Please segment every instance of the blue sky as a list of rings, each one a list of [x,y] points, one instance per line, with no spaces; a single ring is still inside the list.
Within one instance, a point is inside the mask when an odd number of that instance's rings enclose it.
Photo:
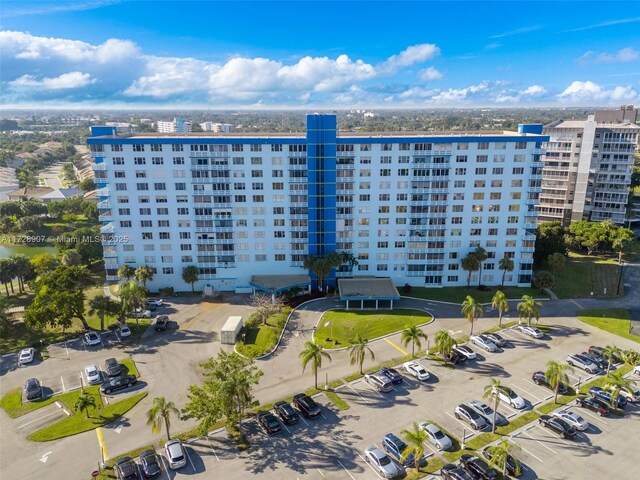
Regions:
[[[640,103],[640,5],[637,1],[621,2],[610,1],[412,2],[395,1],[311,2],[120,1],[116,0],[4,1],[0,23],[0,105],[7,107],[88,107],[301,108],[318,107],[341,108],[588,106]]]

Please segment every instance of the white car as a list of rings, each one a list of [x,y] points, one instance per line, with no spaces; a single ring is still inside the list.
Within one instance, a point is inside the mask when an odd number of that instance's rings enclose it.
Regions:
[[[170,469],[175,470],[184,467],[187,463],[187,459],[185,451],[183,446],[180,440],[171,440],[165,443],[165,453],[168,460],[169,465]]]
[[[98,369],[96,365],[89,365],[84,368],[85,375],[89,384],[97,384],[102,382],[102,378],[101,373]]]
[[[551,413],[552,416],[563,420],[580,431],[584,431],[589,427],[589,423],[585,420],[579,415],[571,411],[566,410],[564,411],[558,411]]]
[[[151,310],[145,309],[143,310],[142,308],[138,307],[135,311],[137,314],[138,318],[148,318],[148,319],[152,318],[153,314]]]
[[[131,330],[129,326],[125,324],[121,324],[119,328],[119,334],[121,338],[125,338],[130,336],[132,334]]]
[[[523,333],[534,338],[539,339],[544,337],[544,333],[542,331],[535,327],[525,325],[521,325],[517,327],[522,333]]]
[[[95,332],[91,331],[92,332],[85,333],[84,336],[84,340],[86,344],[90,346],[97,345],[101,344],[100,336]]]
[[[33,348],[26,348],[22,350],[21,349],[18,360],[19,365],[22,365],[30,363],[34,360],[35,354],[35,349]]]
[[[492,390],[492,396],[497,394],[501,401],[508,403],[511,406],[516,409],[521,409],[525,408],[526,404],[525,400],[521,397],[516,394],[513,390],[507,387],[501,387],[498,389],[494,387]]]
[[[631,373],[633,375],[640,375],[640,365],[636,365],[633,369]]]
[[[472,343],[480,347],[489,352],[495,352],[499,349],[494,343],[487,339],[481,336],[471,336],[469,339],[471,343]]]
[[[466,345],[460,345],[456,344],[453,348],[453,350],[466,357],[467,359],[472,360],[476,358],[476,354],[471,348]]]
[[[364,451],[365,460],[372,466],[376,473],[380,475],[384,478],[394,478],[404,474],[404,469],[394,462],[388,455],[378,448],[374,446],[369,446]]]
[[[452,448],[453,444],[451,440],[447,435],[442,432],[438,426],[432,423],[423,422],[419,424],[419,428],[426,433],[430,442],[439,450],[442,450],[446,451]]]
[[[421,381],[425,381],[429,379],[430,375],[422,365],[416,362],[407,362],[403,364],[404,370],[409,374],[415,377]]]
[[[159,298],[150,298],[146,300],[146,305],[148,306],[159,307],[163,305],[163,299]]]

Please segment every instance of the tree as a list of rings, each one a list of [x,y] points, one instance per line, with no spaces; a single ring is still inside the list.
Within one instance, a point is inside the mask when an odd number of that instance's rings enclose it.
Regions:
[[[621,264],[622,262],[622,256],[629,246],[633,243],[634,239],[634,234],[632,230],[624,228],[617,228],[610,236],[610,241],[612,250],[618,253],[618,263]]]
[[[97,188],[95,183],[93,179],[91,178],[85,178],[78,183],[78,187],[84,191],[85,192],[89,192],[94,190]]]
[[[137,281],[141,282],[146,289],[146,283],[153,278],[154,275],[153,268],[147,265],[136,267],[135,271],[134,276]]]
[[[164,423],[167,439],[170,440],[170,429],[171,423],[170,418],[172,414],[180,418],[180,412],[173,402],[167,402],[165,397],[157,397],[153,399],[152,408],[147,411],[147,425],[150,426],[153,433],[158,434],[161,429],[161,424]]]
[[[8,297],[0,297],[0,335],[3,335],[7,333],[11,325],[10,316],[9,318],[8,310],[13,304],[13,300]]]
[[[420,350],[422,346],[421,342],[421,338],[427,340],[428,336],[421,329],[414,325],[407,325],[403,330],[401,336],[401,341],[406,348],[410,342],[412,345],[412,357],[415,357],[415,349],[416,345]]]
[[[539,288],[542,292],[547,288],[552,288],[555,284],[555,280],[554,275],[550,272],[541,270],[536,273],[533,278],[533,283],[536,288]]]
[[[304,345],[304,350],[299,354],[304,372],[308,364],[311,363],[311,370],[314,376],[315,382],[314,384],[316,389],[318,388],[317,375],[319,370],[322,366],[322,362],[323,358],[331,361],[331,357],[328,353],[323,351],[323,347],[307,340]]]
[[[537,266],[542,265],[549,255],[556,253],[567,254],[567,246],[565,242],[565,232],[560,221],[555,221],[551,222],[543,222],[537,227],[534,256],[534,262]]]
[[[402,464],[412,453],[414,457],[414,468],[419,471],[420,469],[420,463],[424,455],[424,446],[428,438],[427,434],[418,426],[417,422],[413,422],[412,428],[402,430],[401,434],[407,444],[407,447],[401,454],[400,460]]]
[[[7,297],[10,295],[8,285],[12,286],[11,287],[11,293],[15,293],[12,281],[15,276],[15,272],[13,262],[8,258],[0,258],[0,280],[4,285]]]
[[[501,291],[497,291],[494,295],[492,299],[492,307],[497,309],[499,313],[499,325],[501,328],[502,317],[503,319],[503,313],[509,311],[509,306],[507,296]]]
[[[133,278],[135,274],[135,269],[129,265],[127,264],[123,264],[125,265],[120,266],[117,271],[118,277],[122,278],[129,282],[131,278]]]
[[[548,266],[552,269],[552,272],[555,277],[557,270],[561,270],[565,266],[566,262],[566,257],[558,252],[555,253],[547,257],[547,262]]]
[[[255,310],[255,319],[263,325],[266,325],[267,319],[271,316],[281,311],[283,307],[283,302],[279,299],[273,300],[270,296],[264,293],[258,292],[251,296],[250,304]]]
[[[186,283],[190,284],[192,288],[192,292],[194,292],[194,284],[198,281],[198,277],[199,271],[197,265],[190,265],[183,268],[182,277],[185,282]]]
[[[592,255],[592,254],[602,242],[606,241],[607,237],[606,227],[603,227],[602,222],[579,221],[571,223],[569,230],[579,245],[587,250],[587,255]]]
[[[474,322],[482,315],[483,309],[482,305],[476,302],[473,296],[467,295],[463,303],[461,312],[467,320],[471,323],[471,328],[470,335],[473,335]]]
[[[614,363],[616,358],[620,357],[622,353],[621,349],[614,345],[606,345],[603,350],[602,355],[607,362],[607,369],[606,374],[609,374],[612,363]]]
[[[471,276],[472,272],[478,271],[480,268],[480,263],[477,257],[473,253],[469,253],[468,255],[461,260],[462,269],[469,272],[468,274],[467,289],[470,287]]]
[[[436,347],[436,351],[446,359],[448,359],[454,346],[456,343],[455,341],[447,331],[441,330],[436,333],[435,341]]]
[[[640,353],[631,349],[627,349],[622,352],[622,356],[625,362],[631,366],[636,366],[634,365],[640,364]]]
[[[358,364],[359,368],[360,374],[363,374],[363,365],[367,352],[373,362],[375,360],[375,356],[372,350],[368,345],[368,341],[362,337],[360,333],[357,333],[354,338],[350,342],[351,344],[349,348],[350,365]]]
[[[120,297],[122,305],[122,314],[124,318],[127,313],[133,310],[136,322],[136,327],[139,328],[138,308],[141,308],[148,295],[148,290],[144,287],[132,281],[122,285],[118,292],[118,296]]]
[[[507,467],[509,458],[512,459],[515,466],[514,476],[519,476],[521,472],[521,465],[518,459],[513,456],[512,452],[518,448],[515,444],[510,443],[506,440],[501,440],[497,445],[487,447],[487,450],[491,456],[490,465],[494,466],[501,471],[504,478],[507,478]]]
[[[613,408],[617,408],[617,401],[619,394],[622,389],[625,389],[629,391],[634,391],[635,381],[625,377],[620,371],[607,372],[607,382],[605,386],[607,389],[611,389],[610,392],[610,403]]]
[[[198,432],[202,435],[206,435],[219,420],[225,418],[229,427],[237,428],[242,416],[247,408],[257,406],[258,402],[253,399],[252,390],[254,386],[258,384],[263,372],[258,369],[252,359],[245,358],[235,353],[220,352],[216,359],[211,358],[200,365],[204,368],[204,380],[202,385],[191,385],[188,390],[188,402],[182,412],[185,419],[195,419],[199,421]]]
[[[13,269],[15,274],[18,279],[20,293],[24,292],[24,281],[25,277],[29,276],[32,270],[31,264],[29,260],[25,255],[21,254],[15,254],[8,258],[13,264]]]
[[[36,271],[38,275],[42,275],[50,272],[56,269],[58,262],[56,258],[52,255],[48,253],[44,253],[33,256],[30,261],[32,266]]]
[[[76,250],[80,256],[82,264],[89,266],[94,262],[103,259],[103,250],[98,227],[83,227],[68,233],[64,233],[58,236],[54,242],[58,251],[62,253],[72,249]]]
[[[543,305],[531,296],[527,295],[523,295],[522,298],[523,301],[517,304],[517,310],[519,313],[519,319],[521,320],[526,318],[529,326],[531,325],[531,321],[534,317],[538,322],[539,320],[540,314],[538,309]]]
[[[61,259],[61,263],[65,266],[81,265],[82,259],[79,253],[74,249],[65,251]]]
[[[480,287],[481,283],[483,262],[488,258],[488,255],[485,249],[479,246],[478,246],[474,252],[474,256],[478,259],[479,265],[478,286]]]
[[[89,408],[96,408],[96,401],[95,397],[91,394],[87,393],[82,393],[77,399],[74,405],[74,411],[84,411],[86,415],[86,418],[89,418]]]
[[[501,286],[504,287],[504,284],[506,273],[514,270],[514,264],[513,259],[505,254],[505,255],[499,262],[499,269],[503,271],[501,283]]]
[[[554,392],[554,401],[556,404],[560,385],[568,385],[570,384],[567,372],[574,372],[573,368],[567,364],[562,364],[552,360],[547,362],[545,373],[545,377]]]
[[[332,269],[341,265],[343,259],[342,254],[335,252],[331,252],[324,256],[307,256],[304,261],[303,266],[304,268],[309,270],[318,277],[318,286],[321,291],[323,290],[323,280],[330,274]]]
[[[103,331],[104,329],[104,320],[106,315],[113,315],[117,313],[120,306],[110,298],[106,296],[101,294],[93,298],[89,302],[89,306],[90,308],[88,312],[90,316],[96,314],[100,317],[100,330]]]
[[[501,392],[507,395],[508,394],[504,386],[502,386],[500,381],[491,377],[490,382],[484,388],[483,395],[483,399],[494,397],[494,410],[492,422],[492,433],[495,433],[496,427],[496,422],[498,410],[500,402],[500,397],[497,392]]]

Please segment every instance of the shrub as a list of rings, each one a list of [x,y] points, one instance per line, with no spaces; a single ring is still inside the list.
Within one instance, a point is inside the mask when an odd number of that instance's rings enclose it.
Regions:
[[[164,297],[172,297],[174,294],[174,288],[172,287],[166,287],[159,290],[159,296]]]

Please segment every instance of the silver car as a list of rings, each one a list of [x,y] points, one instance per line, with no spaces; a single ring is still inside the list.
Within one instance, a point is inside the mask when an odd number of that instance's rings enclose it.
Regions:
[[[393,461],[388,455],[378,448],[374,446],[369,446],[364,451],[365,459],[373,468],[378,474],[385,478],[394,478],[405,474],[404,469]]]
[[[501,426],[506,425],[509,423],[505,416],[499,413],[494,411],[494,409],[487,404],[481,401],[476,400],[472,400],[467,404],[483,417],[491,426],[493,423],[495,413],[495,418],[496,426]]]
[[[472,408],[469,405],[463,404],[457,406],[454,410],[454,414],[457,419],[462,420],[469,424],[473,428],[476,430],[481,430],[485,429],[488,425],[485,419],[481,416]]]
[[[438,426],[432,423],[423,422],[419,424],[419,428],[426,433],[430,442],[439,450],[443,450],[446,451],[452,448],[453,444],[451,440],[447,435],[442,432]]]
[[[389,392],[394,389],[391,380],[385,376],[381,374],[367,374],[363,377],[365,381],[379,392]]]
[[[182,444],[180,440],[171,440],[165,443],[165,451],[170,469],[175,470],[184,467],[187,463],[186,453]]]

